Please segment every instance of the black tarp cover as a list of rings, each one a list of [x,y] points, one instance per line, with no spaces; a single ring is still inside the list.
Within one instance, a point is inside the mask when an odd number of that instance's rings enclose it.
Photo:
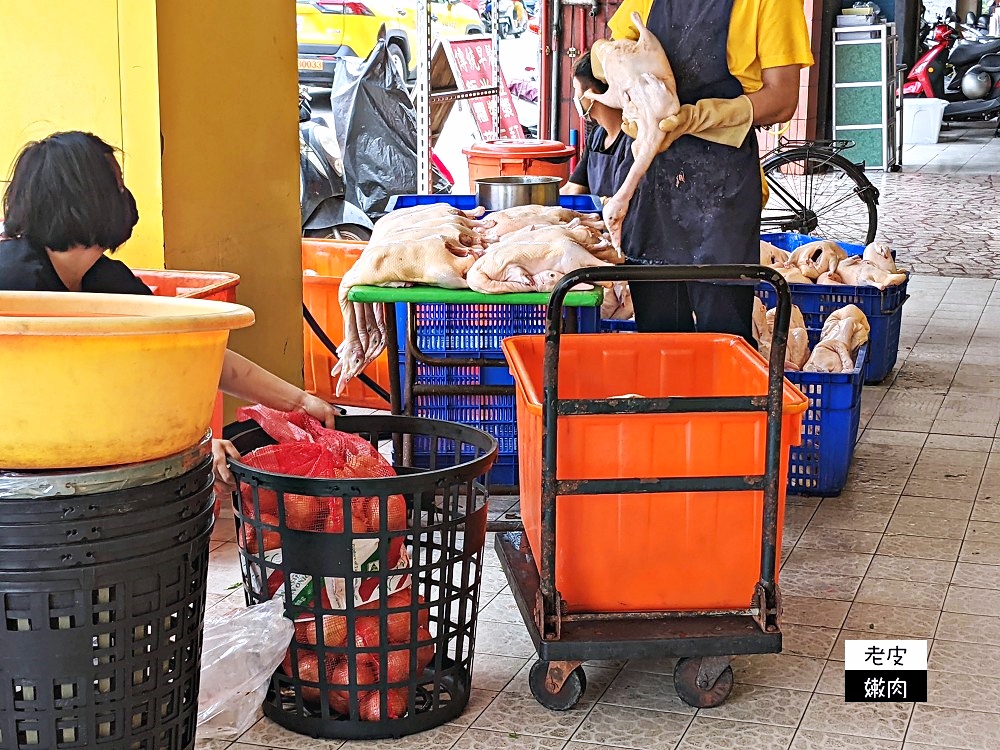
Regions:
[[[384,41],[380,41],[366,60],[342,60],[337,69],[331,94],[331,107],[334,127],[342,152],[348,201],[359,207],[374,219],[382,215],[391,196],[417,193],[416,126],[416,113],[399,70],[393,65]],[[451,185],[434,169],[434,193],[451,193]]]

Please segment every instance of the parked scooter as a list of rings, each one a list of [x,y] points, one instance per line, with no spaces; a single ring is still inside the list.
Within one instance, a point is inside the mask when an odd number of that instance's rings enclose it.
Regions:
[[[965,22],[961,27],[962,35],[964,39],[983,43],[991,41],[994,38],[989,35],[989,17],[985,15],[979,16],[970,11],[966,14]]]
[[[945,80],[949,55],[957,37],[955,30],[944,22],[939,15],[936,23],[929,27],[925,39],[925,45],[928,49],[917,61],[909,73],[903,88],[903,96],[911,97],[945,98]]]
[[[954,28],[938,20],[929,36],[934,44],[917,62],[911,70],[903,89],[904,97],[932,97],[949,101],[944,113],[945,121],[991,120],[1000,116],[1000,40],[983,43],[967,43],[960,46],[955,44],[957,36]]]
[[[968,13],[964,23],[953,9],[949,7],[945,10],[944,22],[951,26],[957,33],[958,39],[967,42],[979,42],[988,40],[988,36],[977,27],[977,19],[974,13]]]
[[[497,34],[500,39],[504,39],[513,33],[515,26],[513,0],[498,0],[497,15]],[[492,11],[493,0],[487,0],[482,9],[482,16],[485,32],[491,35],[493,22]],[[525,28],[521,28],[516,35],[518,38]]]
[[[368,240],[374,226],[367,215],[359,208],[346,200],[346,194],[342,160],[335,133],[322,117],[312,118],[310,96],[304,87],[300,87],[299,102],[300,142],[300,200],[303,237],[351,240]]]
[[[963,74],[960,84],[962,93],[967,100],[950,102],[946,108],[944,116],[946,120],[955,121],[989,120],[1000,117],[1000,53],[991,53],[983,56]],[[1000,134],[1000,124],[998,124],[998,134]]]

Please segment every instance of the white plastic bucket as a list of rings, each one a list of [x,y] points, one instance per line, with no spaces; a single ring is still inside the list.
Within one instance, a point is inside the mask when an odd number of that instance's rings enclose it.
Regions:
[[[905,145],[915,145],[936,144],[939,138],[944,112],[948,102],[944,100],[933,98],[903,98],[903,140]]]

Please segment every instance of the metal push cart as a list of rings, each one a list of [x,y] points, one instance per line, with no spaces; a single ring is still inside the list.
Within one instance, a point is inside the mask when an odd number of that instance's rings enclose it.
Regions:
[[[539,658],[529,673],[529,689],[541,705],[557,711],[574,707],[586,690],[586,677],[581,665],[588,660],[679,656],[673,679],[681,700],[695,707],[713,707],[725,702],[734,684],[730,655],[781,652],[780,622],[781,601],[776,579],[780,471],[782,446],[783,374],[791,305],[789,289],[779,272],[759,266],[730,265],[726,266],[658,266],[581,269],[564,276],[553,292],[549,303],[544,349],[542,410],[541,549],[537,564],[524,531],[497,534],[496,550]],[[558,387],[562,309],[565,296],[576,284],[615,281],[719,281],[723,280],[766,280],[777,289],[777,308],[769,363],[767,395],[651,398],[625,397],[608,400],[560,399]],[[570,613],[556,586],[556,496],[694,492],[763,491],[760,579],[745,609],[662,612]],[[557,477],[558,419],[589,415],[691,414],[699,412],[766,412],[764,475],[681,478],[571,479]]]

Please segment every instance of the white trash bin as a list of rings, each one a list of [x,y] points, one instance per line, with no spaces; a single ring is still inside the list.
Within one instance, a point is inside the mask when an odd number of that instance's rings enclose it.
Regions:
[[[933,98],[903,98],[903,140],[905,145],[922,145],[938,143],[944,112],[948,102],[944,100]]]

